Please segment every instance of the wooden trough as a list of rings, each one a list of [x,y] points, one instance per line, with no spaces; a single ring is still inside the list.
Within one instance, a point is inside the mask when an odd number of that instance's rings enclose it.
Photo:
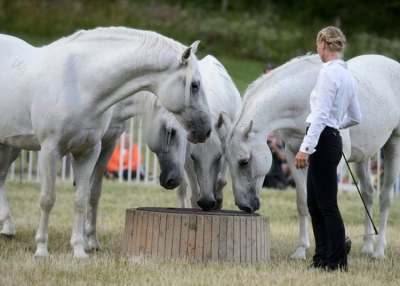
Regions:
[[[205,212],[200,210],[190,209],[164,208],[138,208],[136,209],[127,209],[123,242],[123,254],[130,256],[145,256],[160,259],[185,259],[197,261],[224,261],[248,263],[265,263],[270,261],[270,225],[269,218],[256,214],[249,214],[238,211],[219,211]]]

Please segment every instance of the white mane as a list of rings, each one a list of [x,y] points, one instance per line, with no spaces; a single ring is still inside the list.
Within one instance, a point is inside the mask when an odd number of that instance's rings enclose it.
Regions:
[[[237,111],[241,109],[242,104],[240,95],[235,85],[226,70],[220,62],[212,56],[207,56],[200,61],[199,62],[200,68],[207,98],[209,104],[212,117],[214,122],[217,120],[221,110],[227,113],[231,119],[234,119]]]
[[[172,50],[177,54],[177,61],[180,60],[183,53],[187,48],[186,46],[172,39],[152,31],[139,30],[122,27],[109,27],[105,28],[98,28],[91,30],[80,30],[69,36],[60,39],[47,46],[48,47],[56,46],[70,43],[103,42],[120,42],[118,45],[125,43],[131,48],[135,48],[135,53],[141,55],[142,61],[145,62],[150,49],[152,54],[157,59],[156,63],[158,63],[155,69],[157,69],[163,61],[165,53]],[[189,104],[190,96],[191,81],[197,66],[195,63],[197,59],[193,53],[192,54],[187,61],[185,99],[187,105]]]
[[[313,64],[321,63],[319,56],[315,54],[305,54],[307,55],[297,57],[292,59],[283,65],[273,70],[267,74],[261,76],[248,86],[243,97],[244,103],[246,103],[258,90],[261,87],[268,81],[276,77],[287,77],[287,74],[282,72],[290,67],[291,69],[295,65],[302,64],[307,61]],[[280,78],[276,78],[276,82],[280,80]]]
[[[114,41],[123,41],[132,44],[132,41],[138,41],[143,42],[140,48],[142,49],[146,49],[150,47],[156,47],[160,52],[166,48],[173,48],[176,52],[181,53],[187,48],[182,44],[172,39],[152,31],[148,31],[128,28],[124,27],[109,27],[105,28],[101,27],[90,30],[80,30],[69,36],[60,39],[50,44],[51,45],[58,45],[72,42],[99,41],[103,40]]]

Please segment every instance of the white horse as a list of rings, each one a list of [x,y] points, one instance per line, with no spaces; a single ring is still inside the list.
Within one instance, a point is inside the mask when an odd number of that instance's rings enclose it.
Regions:
[[[227,176],[228,166],[226,161],[223,156],[221,140],[214,130],[209,140],[201,144],[187,144],[185,167],[187,177],[191,190],[191,207],[196,208],[200,207],[204,210],[221,209],[223,201],[223,189],[227,183]],[[230,120],[234,120],[239,113],[242,107],[241,96],[229,75],[223,66],[218,60],[211,56],[207,56],[199,62],[200,69],[207,98],[210,108],[213,122],[217,124],[218,117],[221,112],[225,112]],[[181,207],[186,208],[186,193],[187,183],[185,179],[177,190]],[[222,128],[226,134],[225,128]]]
[[[300,228],[298,247],[292,258],[297,259],[305,259],[306,249],[310,246],[308,234],[308,212],[306,200],[306,178],[307,170],[297,170],[294,166],[294,160],[305,134],[307,116],[310,112],[309,97],[317,79],[321,66],[320,58],[314,55],[295,59],[278,68],[255,81],[246,92],[242,113],[237,121],[231,124],[229,119],[222,114],[223,121],[229,126],[229,132],[226,142],[225,155],[229,163],[232,176],[235,201],[239,208],[247,212],[252,212],[260,208],[259,193],[264,177],[271,165],[271,153],[266,142],[267,135],[272,131],[279,130],[286,144],[286,155],[296,182],[296,189]],[[348,67],[356,80],[358,87],[358,97],[363,117],[361,124],[346,130],[340,131],[343,140],[344,152],[349,161],[356,162],[356,171],[361,183],[362,194],[371,214],[373,199],[373,188],[370,181],[367,168],[369,158],[383,147],[385,155],[385,172],[384,185],[380,195],[380,232],[374,256],[382,259],[386,245],[385,235],[387,219],[393,198],[393,186],[399,170],[400,158],[400,64],[383,56],[367,55],[356,57],[348,62]],[[373,241],[371,236],[365,236],[363,252],[373,253]],[[365,221],[366,225],[365,234],[373,234],[371,225],[366,215]]]
[[[75,210],[71,243],[76,258],[87,258],[83,245],[84,216],[87,204],[90,177],[101,150],[101,139],[107,130],[112,114],[111,106],[137,92],[147,90],[157,95],[165,108],[174,113],[180,123],[189,131],[188,140],[194,142],[204,142],[211,132],[211,123],[208,106],[206,101],[196,58],[191,51],[197,50],[197,43],[188,49],[179,43],[155,33],[122,28],[100,28],[90,31],[81,31],[41,48],[35,48],[20,39],[4,35],[0,35],[0,84],[1,88],[0,123],[0,159],[2,160],[0,174],[0,197],[2,206],[5,200],[4,182],[9,165],[16,153],[13,149],[42,150],[41,167],[41,192],[40,199],[41,215],[40,224],[36,235],[37,249],[35,255],[41,257],[50,256],[47,248],[49,216],[55,202],[55,188],[56,168],[59,158],[69,153],[73,154],[73,168],[76,185],[74,198]],[[1,220],[8,215],[1,213]]]
[[[116,104],[113,109],[113,115],[108,129],[102,139],[102,149],[99,158],[96,163],[90,182],[89,208],[85,226],[86,241],[85,250],[100,250],[101,247],[97,237],[97,212],[101,194],[103,176],[108,162],[115,148],[117,139],[121,136],[124,131],[127,124],[127,120],[132,117],[142,116],[143,126],[145,140],[150,150],[156,154],[159,162],[161,171],[160,180],[160,184],[167,189],[173,189],[181,183],[184,175],[184,165],[186,145],[186,132],[179,124],[172,114],[163,108],[157,97],[147,92],[141,92],[136,95],[130,97]]]

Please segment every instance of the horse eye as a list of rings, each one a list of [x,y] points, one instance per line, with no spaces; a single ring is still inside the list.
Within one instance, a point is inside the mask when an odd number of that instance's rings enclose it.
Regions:
[[[190,154],[190,158],[193,160],[195,160],[194,156],[192,155],[194,154]]]
[[[239,161],[239,165],[242,167],[244,167],[248,165],[249,163],[249,159],[243,159]]]
[[[191,87],[192,91],[197,92],[199,89],[199,84],[197,82],[193,82],[191,85]]]

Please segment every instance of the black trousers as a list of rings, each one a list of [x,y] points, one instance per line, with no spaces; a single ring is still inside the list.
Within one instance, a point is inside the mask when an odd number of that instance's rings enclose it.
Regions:
[[[338,185],[337,180],[337,167],[340,161],[342,154],[342,140],[338,131],[330,127],[326,127],[321,134],[318,144],[316,148],[317,151],[310,155],[307,182],[307,203],[312,223],[316,246],[315,254],[313,258],[315,265],[332,270],[339,269],[347,271],[347,255],[345,241],[345,229],[341,215],[338,207],[337,200]]]

